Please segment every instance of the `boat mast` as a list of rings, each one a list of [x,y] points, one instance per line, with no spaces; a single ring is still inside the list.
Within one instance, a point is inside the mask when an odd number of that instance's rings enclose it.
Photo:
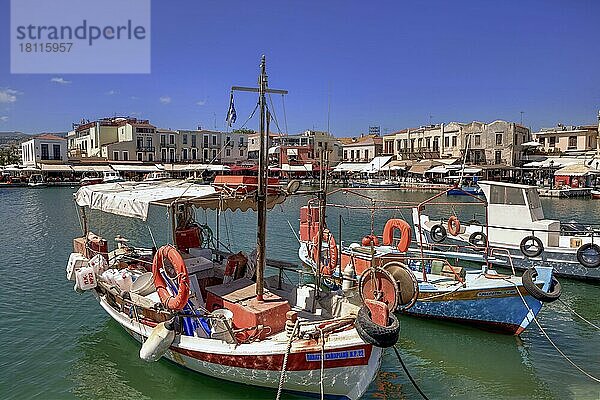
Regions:
[[[265,137],[268,133],[265,134],[266,112],[266,98],[265,94],[268,84],[266,72],[266,60],[264,54],[261,59],[259,83],[260,131],[259,129],[260,141],[258,175],[257,204],[257,258],[256,281],[256,297],[258,301],[263,301],[264,285],[264,271],[266,264],[266,259],[265,255],[266,249],[266,216],[267,206],[266,201],[268,180],[267,182],[267,161],[266,156],[268,153],[268,141]]]
[[[258,88],[235,86],[232,87],[232,91],[258,92],[259,96],[260,118],[259,141],[260,145],[259,154],[258,177],[258,183],[256,199],[257,215],[257,255],[256,278],[256,299],[263,302],[264,286],[264,272],[266,264],[266,222],[268,185],[267,174],[268,170],[267,166],[268,156],[268,133],[266,128],[268,125],[268,112],[266,104],[266,94],[270,93],[283,95],[288,94],[288,90],[269,89],[266,71],[266,58],[263,54],[261,61],[260,68],[260,73],[258,81]]]

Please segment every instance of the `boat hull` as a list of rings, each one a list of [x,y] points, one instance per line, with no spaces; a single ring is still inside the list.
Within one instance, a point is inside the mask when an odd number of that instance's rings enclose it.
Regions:
[[[495,331],[517,335],[524,331],[529,324],[542,308],[542,303],[529,295],[521,285],[520,287],[521,297],[517,292],[517,287],[493,288],[484,288],[458,291],[441,297],[439,292],[421,291],[418,300],[414,306],[404,313],[420,317],[442,319],[466,323]],[[523,302],[523,298],[527,303],[527,308]]]
[[[278,351],[267,344],[258,351],[248,351],[248,345],[233,346],[219,340],[184,337],[178,337],[164,356],[177,364],[202,374],[238,383],[276,389],[278,388],[285,351],[285,344],[280,343],[280,348],[283,344],[283,351]],[[360,344],[355,343],[351,345],[334,346],[326,347],[323,376],[324,388],[327,398],[359,399],[376,376],[381,363],[382,349],[364,343]],[[293,347],[288,357],[284,390],[312,396],[320,396],[321,364],[320,360],[321,346],[315,342],[299,350]],[[112,308],[102,296],[97,296],[100,303],[107,313],[138,341],[143,342],[149,335],[152,328],[136,321]],[[196,346],[194,342],[202,344]]]

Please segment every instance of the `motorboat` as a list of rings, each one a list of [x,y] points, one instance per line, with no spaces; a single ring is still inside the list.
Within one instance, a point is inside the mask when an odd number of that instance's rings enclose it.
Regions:
[[[47,186],[47,184],[44,178],[41,174],[32,174],[29,178],[28,182],[28,186],[31,187],[43,187]]]
[[[94,171],[88,171],[83,173],[82,177],[80,180],[80,185],[82,186],[93,185],[103,183],[103,178],[98,172]]]
[[[103,177],[102,179],[103,183],[107,183],[124,182],[125,180],[120,175],[117,171],[103,171]]]
[[[584,280],[600,280],[600,231],[598,226],[582,223],[567,223],[545,218],[536,186],[480,180],[479,184],[487,201],[487,209],[488,223],[475,220],[467,222],[459,221],[457,230],[452,235],[449,231],[449,220],[434,218],[426,214],[413,213],[413,221],[417,227],[422,227],[424,234],[424,242],[430,250],[430,254],[441,255],[445,252],[452,251],[453,246],[459,245],[468,250],[453,255],[460,259],[469,260],[475,257],[479,263],[488,257],[491,263],[497,266],[509,267],[510,262],[506,255],[508,252],[516,270],[525,270],[534,265],[543,265],[553,267],[555,275]],[[487,254],[474,247],[488,240],[491,247],[505,249],[504,253]],[[453,219],[453,226],[458,224]]]
[[[149,173],[145,176],[144,181],[150,182],[155,181],[159,181],[169,179],[171,178],[171,174],[165,171],[155,171]]]

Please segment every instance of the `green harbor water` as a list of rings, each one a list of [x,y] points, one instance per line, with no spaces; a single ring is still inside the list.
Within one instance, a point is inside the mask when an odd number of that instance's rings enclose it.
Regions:
[[[65,280],[65,266],[75,237],[81,232],[72,198],[75,188],[0,189],[0,267],[2,271],[0,298],[0,399],[56,398],[115,399],[275,399],[275,391],[245,386],[200,375],[165,361],[148,364],[138,358],[139,345],[104,313],[89,293],[78,294],[73,291],[73,283]],[[600,399],[600,385],[587,378],[564,360],[533,324],[519,337],[496,334],[457,324],[403,317],[398,347],[413,376],[430,399]],[[559,301],[543,307],[539,320],[555,343],[577,364],[596,377],[600,377],[600,332],[574,315]],[[167,218],[163,209],[152,209],[148,223],[96,213],[90,217],[93,230],[110,240],[120,233],[139,245],[151,246],[149,226],[159,245],[168,239]],[[299,207],[306,203],[306,198],[296,197],[269,212],[268,257],[297,262],[297,241],[287,222],[297,231]],[[366,399],[418,399],[418,394],[404,373],[393,352],[387,351],[380,373],[365,395]],[[563,279],[563,302],[595,324],[600,326],[600,286]],[[569,199],[543,199],[546,216],[566,221],[571,220],[600,223],[600,201]],[[220,226],[220,238],[233,249],[249,251],[255,239],[255,217],[253,213],[225,213]],[[328,213],[329,227],[338,236],[340,216],[343,222],[342,237],[345,242],[358,240],[370,230],[371,219],[368,211],[329,208]],[[433,193],[401,191],[381,191],[371,193],[380,198],[407,201],[423,200]],[[392,216],[410,219],[409,211],[378,212],[374,217],[375,231],[380,233],[386,220]],[[341,204],[368,205],[366,200],[339,194],[330,200]],[[198,211],[197,220],[214,225],[214,213]],[[458,207],[457,213],[469,219],[473,212],[470,207]],[[451,211],[448,207],[431,211],[447,217]]]

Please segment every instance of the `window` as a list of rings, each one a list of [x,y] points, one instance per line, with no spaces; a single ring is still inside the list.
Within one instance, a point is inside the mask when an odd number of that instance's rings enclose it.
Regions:
[[[154,154],[152,153],[148,153],[147,158],[147,160],[151,162],[154,161]]]
[[[545,146],[545,139],[544,137],[540,137],[539,140],[539,142],[541,146]]]
[[[549,146],[551,147],[555,147],[556,142],[556,138],[555,136],[551,136],[550,138],[549,136]]]
[[[350,159],[353,160],[354,160],[354,150],[351,150],[350,153]]]
[[[209,147],[209,137],[208,135],[204,135],[203,138],[203,147]],[[209,157],[204,157],[207,158]]]
[[[425,139],[425,147],[429,150],[431,147],[431,137],[430,139],[429,137]]]
[[[129,159],[129,152],[127,151],[123,151],[123,159],[124,161],[128,161]]]
[[[434,138],[433,143],[433,151],[438,151],[439,149],[439,138],[435,137],[437,138]]]
[[[170,134],[169,137],[169,144],[173,145],[174,143],[175,145],[175,136],[174,134]]]
[[[215,146],[217,145],[217,135],[212,135],[212,145]]]
[[[502,152],[500,151],[495,151],[495,164],[501,164],[501,156]]]
[[[209,151],[206,147],[204,150],[203,148],[203,157],[205,161],[209,161]]]
[[[214,149],[212,151],[212,159],[213,161],[216,160],[217,156],[217,151],[218,150]],[[215,135],[214,137],[216,137]]]
[[[137,154],[137,161],[143,161],[143,153],[139,152]]]
[[[231,156],[231,151],[228,147],[226,150],[226,156],[229,157]]]
[[[140,149],[143,147],[144,138],[142,137],[138,137],[136,140],[137,148]]]
[[[148,148],[152,148],[153,142],[152,137],[148,137],[146,140],[147,146]]]
[[[364,153],[365,160],[369,160],[369,151],[370,150],[366,149],[365,148]]]
[[[175,154],[175,149],[170,149],[169,152],[169,159],[170,163],[174,163],[176,159]]]
[[[418,140],[418,148],[421,149],[422,147],[423,140],[424,139],[420,138]]]
[[[183,144],[187,144],[188,140],[188,136],[187,134],[183,134],[182,137],[182,142]]]
[[[160,143],[161,145],[165,145],[166,143],[166,135],[162,134],[160,136]]]
[[[569,149],[573,149],[577,148],[577,137],[575,136],[570,136],[568,139],[568,147]]]
[[[191,158],[194,160],[198,159],[197,158],[197,151],[194,147],[191,151]]]
[[[239,150],[240,157],[243,157],[244,153],[244,150],[242,149]]]
[[[53,159],[56,160],[60,160],[61,158],[61,149],[60,145],[56,144],[53,144]]]
[[[239,141],[239,145],[242,146],[244,145],[244,137],[242,136],[240,136]]]
[[[192,147],[197,147],[197,140],[196,135],[192,135],[191,138],[191,143]]]
[[[452,139],[452,146],[455,147],[457,146],[457,136],[453,136]]]
[[[493,186],[490,189],[490,203],[493,204],[516,205],[525,205],[525,201],[522,189],[518,188],[491,185]]]
[[[48,144],[41,144],[41,159],[44,160],[48,160],[49,158],[49,153]]]
[[[167,153],[166,149],[162,148],[164,149],[161,149],[161,161],[166,162],[167,158]]]
[[[480,146],[481,144],[481,136],[479,135],[475,135],[474,138],[474,146]]]
[[[343,159],[347,160],[348,158],[348,152],[349,151],[345,150],[343,152]]]
[[[445,137],[444,140],[444,145],[445,147],[449,147],[450,145],[450,139],[449,137]]]
[[[501,133],[497,133],[496,136],[496,145],[502,145],[503,138],[503,134]]]
[[[189,149],[186,148],[182,149],[182,158],[183,160],[187,160],[188,158],[188,150]]]
[[[118,161],[119,159],[119,152],[117,151],[113,151],[113,160]]]

